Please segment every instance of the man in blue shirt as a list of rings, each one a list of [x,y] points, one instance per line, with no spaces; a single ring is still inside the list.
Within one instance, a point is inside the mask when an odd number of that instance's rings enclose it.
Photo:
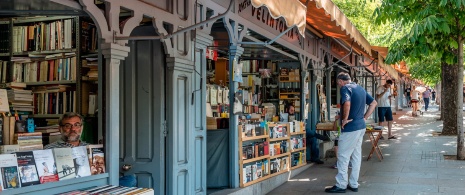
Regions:
[[[337,75],[337,83],[340,88],[341,102],[341,132],[338,143],[338,151],[337,155],[338,159],[337,165],[338,169],[338,173],[336,176],[336,184],[331,188],[325,189],[325,192],[332,193],[345,193],[346,189],[356,192],[358,191],[358,181],[361,163],[362,154],[361,153],[361,147],[366,128],[365,120],[370,116],[376,107],[377,103],[362,87],[352,82],[348,73],[343,72]],[[350,178],[348,178],[348,166],[350,160],[352,167]],[[368,104],[368,109],[364,110]]]

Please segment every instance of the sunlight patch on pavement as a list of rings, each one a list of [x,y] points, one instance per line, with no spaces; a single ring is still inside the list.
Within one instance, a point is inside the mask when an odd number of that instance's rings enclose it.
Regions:
[[[315,178],[311,180],[308,178],[304,179],[292,179],[287,181],[305,181],[306,182],[311,181],[315,181],[318,179],[316,178]]]

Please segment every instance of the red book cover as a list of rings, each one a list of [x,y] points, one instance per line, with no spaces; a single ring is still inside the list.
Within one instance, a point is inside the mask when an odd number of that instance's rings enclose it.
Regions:
[[[264,155],[269,155],[269,143],[268,142],[264,142]]]

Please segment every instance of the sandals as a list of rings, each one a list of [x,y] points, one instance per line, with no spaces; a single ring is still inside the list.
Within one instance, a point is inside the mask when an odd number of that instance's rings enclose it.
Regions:
[[[387,138],[389,139],[397,139],[397,137],[393,136],[389,137]]]

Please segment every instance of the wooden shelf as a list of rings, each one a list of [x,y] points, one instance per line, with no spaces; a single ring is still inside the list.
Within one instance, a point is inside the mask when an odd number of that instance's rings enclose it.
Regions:
[[[269,155],[265,155],[263,156],[250,159],[243,160],[242,164],[245,164],[261,160],[266,159],[270,157]]]
[[[305,150],[306,148],[307,147],[302,147],[304,148],[292,149],[291,153],[293,153]]]
[[[274,176],[289,172],[290,168],[285,169],[287,170],[282,170],[278,172],[274,173],[270,173],[270,175],[274,177]]]
[[[269,135],[262,135],[260,136],[246,137],[242,137],[242,141],[248,141],[252,140],[265,139],[269,137]]]
[[[290,132],[291,135],[301,135],[306,134],[306,131],[303,131],[299,132]]]
[[[26,82],[25,81],[26,85],[31,85],[29,86],[36,85],[48,85],[65,84],[76,84],[76,81],[74,80],[64,80],[60,81],[51,81],[35,82]]]
[[[299,168],[308,164],[305,162],[303,163],[293,167],[291,167],[291,170]]]
[[[295,94],[299,95],[301,93],[299,92],[283,92],[285,93],[280,92],[279,94],[285,95],[288,94]]]
[[[269,142],[270,140],[270,142],[277,141],[288,140],[291,138],[287,137],[282,137],[280,138],[270,138]]]
[[[0,56],[9,56],[11,54],[9,53],[0,53]]]
[[[13,56],[22,56],[32,54],[50,54],[65,53],[69,53],[78,51],[74,48],[72,49],[66,49],[52,50],[34,51],[15,52],[14,51]]]
[[[286,152],[286,153],[273,156],[270,156],[270,159],[273,159],[283,157],[291,155],[290,154],[290,152]]]
[[[268,175],[263,177],[262,177],[256,180],[251,181],[244,184],[244,182],[243,184],[241,180],[241,187],[246,187],[254,184],[260,182],[269,178],[271,174]]]
[[[63,115],[61,114],[32,114],[34,115],[30,115],[30,117],[35,118],[59,118]]]

